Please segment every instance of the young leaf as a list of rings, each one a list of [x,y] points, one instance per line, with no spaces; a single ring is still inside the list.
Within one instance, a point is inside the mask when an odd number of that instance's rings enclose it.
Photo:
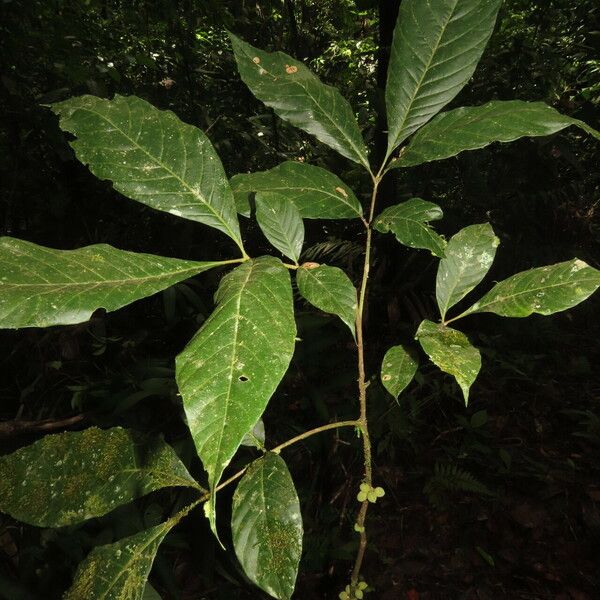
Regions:
[[[203,223],[224,232],[242,247],[233,195],[218,156],[205,134],[197,128],[180,121],[174,113],[157,109],[140,98],[117,95],[112,101],[91,96],[76,97],[51,106],[52,110],[60,116],[60,127],[78,137],[71,144],[79,160],[88,166],[97,177],[111,180],[115,188],[124,195],[161,211]]]
[[[325,312],[338,315],[351,331],[355,338],[355,323],[357,304],[357,294],[354,286],[346,274],[340,268],[322,265],[316,267],[312,266],[301,266],[297,271],[297,283],[299,291],[306,300],[319,309]]]
[[[10,237],[1,237],[0,242],[0,328],[42,327],[79,323],[88,320],[96,309],[104,308],[108,311],[116,310],[139,299],[144,298],[211,268],[228,263],[188,261],[120,250],[105,244],[99,244],[75,250],[55,250]]]
[[[435,115],[459,93],[473,73],[493,30],[501,0],[438,0],[434,2],[421,0],[402,0],[392,43],[386,90],[386,103],[388,118],[388,155],[409,136]]]
[[[429,221],[437,220],[443,218],[443,213],[440,207],[430,202],[418,198],[414,198],[402,203],[387,208],[375,219],[374,228],[379,231],[385,233],[391,231],[401,244],[414,248],[421,248],[430,250],[436,256],[443,257],[446,244],[445,240],[428,225]]]
[[[215,296],[217,305],[215,310],[176,360],[176,377],[192,437],[207,474],[211,491],[215,488],[223,472],[247,433],[253,428],[287,369],[293,353],[296,333],[291,285],[287,270],[280,261],[272,257],[262,257],[244,263],[223,278]],[[213,493],[207,509],[212,529],[216,532],[214,507],[215,499]]]
[[[416,133],[398,159],[392,163],[394,167],[408,167],[451,157],[468,150],[480,149],[494,142],[510,142],[523,137],[545,136],[553,134],[573,125],[579,127],[600,140],[600,133],[596,131],[581,121],[565,116],[542,102],[512,101],[493,101],[478,107],[461,107],[438,115]]]
[[[553,265],[531,269],[514,275],[496,285],[476,303],[464,313],[464,315],[481,312],[489,312],[508,317],[525,317],[534,313],[548,315],[568,309],[584,301],[600,287],[600,272],[579,259],[575,259]]]
[[[262,231],[271,244],[284,255],[290,258],[297,264],[301,252],[304,239],[304,226],[298,210],[295,205],[279,194],[266,192],[259,192],[256,196],[256,219]]]
[[[303,218],[314,219],[341,219],[360,218],[363,213],[361,205],[352,190],[335,175],[326,169],[295,161],[287,161],[267,171],[235,175],[231,180],[231,185],[235,195],[238,213],[250,217],[250,207],[247,196],[251,192],[266,192],[280,194],[295,205]]]
[[[247,576],[259,587],[277,599],[288,600],[293,594],[302,548],[303,527],[298,497],[291,476],[283,459],[278,454],[269,453],[252,463],[241,480],[233,497],[232,518],[232,533],[235,552]]]
[[[479,351],[471,345],[467,337],[461,332],[439,324],[424,320],[421,324],[416,334],[416,338],[433,363],[443,371],[451,375],[455,378],[462,390],[466,405],[468,404],[469,390],[476,378],[481,367],[481,357]]]
[[[143,600],[149,574],[160,544],[179,519],[177,516],[159,525],[122,539],[114,543],[95,547],[77,569],[73,583],[62,599],[64,600],[100,599],[105,600]]]
[[[306,131],[344,156],[370,170],[366,148],[351,106],[336,88],[324,84],[302,63],[281,52],[270,53],[257,49],[230,33],[230,38],[241,78],[255,96],[265,104],[273,109],[281,118]]]
[[[418,368],[418,357],[408,349],[403,346],[399,345],[390,348],[386,353],[383,360],[381,370],[381,381],[388,392],[397,400],[400,394],[408,385],[412,380]]]
[[[182,486],[200,489],[170,446],[158,438],[150,438],[136,432],[118,428],[103,430],[93,427],[82,431],[48,435],[30,445],[0,458],[0,510],[23,522],[42,527],[59,527],[102,516],[119,506],[164,487]]]
[[[450,239],[445,251],[445,257],[439,263],[436,281],[436,296],[442,319],[444,321],[447,310],[458,302],[479,284],[487,273],[493,262],[499,241],[489,223],[467,226]]]

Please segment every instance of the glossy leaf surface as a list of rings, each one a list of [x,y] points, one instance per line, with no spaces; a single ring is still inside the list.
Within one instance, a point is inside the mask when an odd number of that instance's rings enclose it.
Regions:
[[[445,240],[428,225],[430,221],[442,219],[443,215],[441,208],[435,204],[418,198],[414,198],[402,203],[387,208],[375,219],[374,228],[382,233],[392,232],[401,244],[414,248],[428,249],[436,256],[443,257],[446,244]]]
[[[342,219],[357,218],[362,215],[362,207],[352,190],[340,179],[328,170],[304,163],[293,161],[287,161],[267,171],[235,175],[231,180],[231,185],[235,194],[238,212],[245,216],[250,217],[250,207],[247,196],[251,192],[262,192],[277,193],[295,205],[303,218],[314,219]]]
[[[517,274],[497,284],[465,313],[489,312],[508,317],[525,317],[534,313],[548,315],[568,309],[585,300],[600,287],[600,272],[579,259],[575,259],[553,265],[531,269]]]
[[[471,77],[491,35],[502,0],[402,0],[392,44],[386,91],[386,103],[388,118],[388,149],[389,153],[436,114],[457,95]]]
[[[570,118],[541,102],[493,101],[478,107],[462,107],[437,115],[433,120],[418,131],[393,166],[408,167],[428,162],[452,157],[464,151],[479,149],[495,142],[510,142],[523,137],[545,136],[554,134],[570,126],[577,126],[600,140],[600,133],[578,120]]]
[[[304,239],[304,226],[299,212],[295,205],[284,197],[276,193],[260,192],[256,196],[256,219],[265,236],[273,246],[285,256],[297,263],[301,252]]]
[[[414,377],[418,367],[418,357],[408,349],[401,345],[390,347],[386,353],[383,360],[381,368],[381,381],[388,392],[397,400],[402,391],[407,387]]]
[[[75,97],[52,106],[52,110],[60,116],[60,127],[78,137],[71,144],[78,158],[99,178],[111,180],[115,188],[124,195],[161,211],[203,223],[224,232],[241,247],[241,240],[233,196],[219,158],[205,134],[199,128],[183,123],[173,112],[159,110],[140,98],[117,95],[112,101],[92,96]]]
[[[269,453],[252,463],[241,480],[233,497],[232,524],[233,541],[236,554],[246,574],[255,584],[275,598],[286,600],[292,596],[301,555],[303,530],[299,501],[292,478],[283,459],[278,454]]]
[[[301,266],[297,271],[297,283],[300,293],[307,301],[322,311],[339,316],[350,329],[355,338],[355,323],[357,304],[357,291],[348,276],[339,268],[325,265],[307,267]]]
[[[148,438],[136,432],[119,428],[103,430],[93,427],[82,431],[48,435],[30,445],[0,458],[0,510],[23,522],[42,527],[57,527],[78,523],[90,518],[103,516],[117,507],[161,488],[175,486],[199,488],[171,447],[159,438]]]
[[[281,118],[306,131],[347,158],[364,166],[369,170],[368,153],[351,106],[336,88],[323,84],[304,64],[281,52],[269,53],[255,48],[234,35],[229,34],[241,78],[255,96],[266,105],[272,108]]]
[[[463,393],[465,404],[468,404],[469,390],[476,378],[481,367],[481,357],[479,351],[471,344],[466,336],[461,332],[442,325],[425,320],[421,324],[416,334],[416,338],[433,363],[443,371],[453,376],[459,385]]]
[[[287,270],[279,260],[272,257],[262,257],[244,263],[223,278],[215,296],[216,308],[199,331],[176,360],[177,380],[192,437],[207,474],[211,490],[216,486],[223,472],[248,432],[254,427],[287,369],[293,353],[296,333],[290,277]],[[214,493],[208,511],[212,526],[215,532]]]
[[[75,250],[56,250],[13,238],[1,237],[0,242],[0,328],[42,327],[79,323],[88,320],[96,309],[101,308],[112,311],[165,289],[176,283],[221,264],[217,262],[195,262],[119,250],[103,243]]]
[[[442,319],[444,319],[448,309],[453,306],[463,298],[480,283],[492,265],[499,241],[489,223],[470,225],[461,230],[450,239],[445,250],[445,257],[439,263],[436,281],[436,296]]]

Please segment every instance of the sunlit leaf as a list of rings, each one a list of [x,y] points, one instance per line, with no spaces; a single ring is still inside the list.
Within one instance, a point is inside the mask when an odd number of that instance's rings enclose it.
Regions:
[[[295,205],[303,218],[314,219],[343,219],[356,218],[362,216],[362,207],[352,190],[334,174],[325,169],[304,163],[293,161],[287,161],[267,171],[235,175],[231,180],[231,185],[235,195],[238,213],[250,217],[250,207],[247,196],[251,192],[262,192],[277,193]]]
[[[219,157],[205,134],[196,127],[183,123],[172,111],[161,111],[140,98],[117,96],[112,100],[89,96],[75,97],[51,106],[52,110],[59,115],[61,128],[75,135],[77,139],[71,143],[79,160],[88,166],[97,177],[111,180],[115,188],[124,195],[161,211],[203,223],[224,232],[241,247],[241,240],[233,196]]]
[[[581,121],[565,116],[542,102],[512,101],[493,101],[479,107],[462,107],[438,115],[416,133],[402,153],[399,159],[393,162],[393,166],[408,167],[423,163],[452,157],[464,151],[482,148],[494,142],[510,142],[523,137],[546,136],[556,133],[570,126],[576,126],[600,139],[600,133]]]
[[[600,287],[600,272],[579,259],[575,259],[553,265],[531,269],[517,274],[497,284],[468,310],[464,314],[483,312],[489,312],[508,317],[525,317],[534,313],[548,315],[568,309],[584,301]]]
[[[223,472],[248,432],[253,428],[287,369],[293,353],[296,333],[290,277],[282,262],[272,257],[262,257],[244,263],[224,277],[215,296],[216,308],[199,331],[176,360],[177,380],[192,437],[199,455],[207,472],[211,491],[215,488]],[[214,493],[207,510],[215,534]]]
[[[30,445],[0,458],[0,510],[23,522],[42,527],[58,527],[105,515],[117,507],[158,489],[174,486],[198,487],[171,447],[159,438],[150,438],[136,432],[119,428],[103,430],[93,427],[82,431],[48,435]]]
[[[355,321],[357,305],[357,294],[354,286],[346,274],[340,268],[323,265],[315,266],[310,264],[300,267],[297,271],[297,281],[298,289],[303,297],[314,306],[325,312],[337,315],[350,329],[355,337]]]
[[[283,119],[313,135],[318,139],[349,159],[362,165],[369,169],[367,150],[350,104],[339,92],[336,88],[323,84],[304,64],[281,52],[269,53],[255,48],[234,35],[229,34],[241,78],[255,96],[265,104],[270,107]]]
[[[403,346],[399,345],[390,348],[386,353],[382,362],[381,371],[381,381],[388,392],[397,400],[399,395],[409,384],[412,380],[418,368],[418,357],[408,349]]]
[[[284,461],[278,454],[268,453],[264,456],[252,463],[241,480],[233,497],[232,520],[233,541],[236,554],[246,574],[255,584],[275,598],[288,600],[293,593],[302,549],[303,526],[298,497],[291,477]]]
[[[374,228],[382,233],[392,232],[401,244],[414,248],[421,248],[430,250],[436,256],[443,257],[446,241],[429,226],[430,221],[441,219],[443,215],[441,208],[435,204],[418,198],[414,198],[402,203],[387,208],[375,219]]]
[[[436,296],[441,315],[444,321],[447,310],[456,304],[480,283],[492,265],[499,241],[489,223],[470,225],[461,230],[450,239],[446,247],[445,256],[439,263],[436,281]]]
[[[476,378],[481,367],[481,357],[479,351],[471,344],[466,336],[461,332],[442,325],[425,320],[421,324],[416,334],[416,338],[433,363],[443,371],[453,376],[461,388],[466,404],[468,404],[469,390]]]
[[[262,231],[271,244],[283,254],[297,263],[299,259],[304,239],[304,228],[301,216],[295,205],[279,194],[266,192],[259,192],[256,196],[256,219]]]
[[[0,242],[0,328],[42,327],[79,323],[88,320],[96,309],[116,310],[136,300],[149,296],[206,270],[228,262],[195,262],[119,250],[103,243],[75,250],[55,250],[13,238],[1,237]]]
[[[388,154],[437,113],[456,96],[468,81],[473,73],[493,30],[501,0],[402,0],[392,44],[386,91],[386,103],[388,119]]]

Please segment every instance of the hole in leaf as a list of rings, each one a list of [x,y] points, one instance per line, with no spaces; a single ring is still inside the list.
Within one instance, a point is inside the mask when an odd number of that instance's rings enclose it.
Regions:
[[[243,375],[240,375],[238,379],[241,382],[247,382],[249,380],[247,376]]]

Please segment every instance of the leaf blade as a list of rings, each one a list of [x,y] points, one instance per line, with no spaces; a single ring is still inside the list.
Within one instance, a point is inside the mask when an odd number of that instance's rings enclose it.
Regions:
[[[264,591],[281,600],[288,600],[293,593],[302,549],[303,528],[299,502],[292,478],[283,459],[278,454],[268,453],[251,465],[241,480],[234,495],[232,513],[232,530],[235,552],[248,577]]]
[[[414,377],[418,367],[418,357],[404,346],[398,345],[388,349],[383,359],[381,367],[381,381],[388,392],[397,400],[402,391],[408,386]]]

